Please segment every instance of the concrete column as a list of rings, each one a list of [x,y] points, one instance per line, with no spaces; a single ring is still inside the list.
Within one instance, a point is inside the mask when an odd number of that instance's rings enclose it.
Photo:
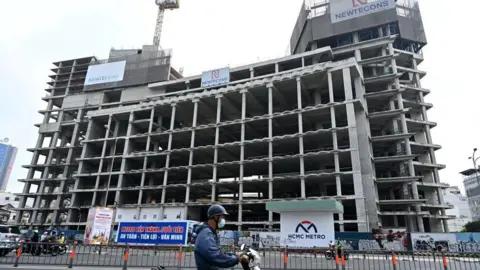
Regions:
[[[241,136],[240,157],[240,162],[239,183],[239,201],[238,220],[239,224],[243,223],[242,222],[242,212],[243,206],[242,208],[243,200],[243,186],[244,168],[243,164],[245,155],[244,151],[245,133],[245,125],[244,121],[246,117],[246,95],[248,90],[243,90],[241,91],[242,99],[241,120],[242,120],[241,127]],[[241,226],[240,224],[239,226],[239,230],[241,230]]]
[[[397,228],[399,227],[398,216],[393,216],[394,227]],[[390,200],[394,200],[396,199],[394,194],[394,190],[392,189],[389,190],[390,195],[389,193],[390,197]]]
[[[299,175],[301,183],[301,198],[306,198],[305,182],[305,178],[304,157],[303,158],[304,153],[303,132],[303,121],[301,112],[299,112],[298,115],[298,133],[300,134],[299,139],[299,148],[300,160],[299,158],[300,166],[300,175]],[[302,109],[302,84],[301,79],[299,76],[296,80],[297,84],[297,107],[299,110]]]
[[[72,147],[75,143],[77,139],[78,134],[79,124],[82,118],[83,111],[84,110],[80,109],[77,114],[77,118],[76,121],[70,142],[70,144]],[[57,201],[56,207],[59,208],[63,208],[62,204],[63,202],[62,197],[64,197],[71,192],[67,192],[63,189],[65,189],[65,182],[67,181],[61,181],[60,183],[60,187],[59,192],[61,192],[61,194],[57,195],[56,203]],[[69,164],[73,163],[73,148],[69,148],[66,160],[66,163]],[[71,167],[71,166],[67,165],[64,167],[63,176],[67,177],[69,171]],[[53,219],[53,223],[56,223],[56,220],[58,216],[58,212],[57,211],[54,215]],[[73,202],[71,199],[70,204],[71,206]],[[67,214],[67,220],[69,220],[69,216]],[[64,145],[64,143],[61,144]],[[67,194],[64,193],[66,192]]]
[[[191,133],[191,138],[189,154],[189,166],[187,174],[187,183],[186,192],[185,203],[189,202],[190,195],[190,191],[191,179],[192,170],[191,166],[193,165],[193,158],[194,152],[193,148],[195,147],[195,129],[193,129]],[[199,99],[194,99],[193,101],[194,105],[193,114],[192,128],[195,128],[197,124],[198,108]]]
[[[155,108],[151,108],[150,120],[148,130],[148,134],[146,146],[145,151],[150,151],[151,138],[151,134],[153,130],[153,126],[155,115]],[[140,189],[137,204],[142,204],[143,197],[144,191],[143,189]],[[145,172],[142,173],[142,174],[140,186],[143,188],[145,185],[145,180],[146,176]],[[143,165],[143,170],[145,171],[147,168],[148,159],[146,155],[144,158]],[[161,131],[158,129],[160,129],[162,125],[163,117],[159,116],[160,127],[156,129],[158,130],[156,131]],[[137,215],[138,216],[140,216],[141,209],[139,209]],[[148,202],[152,200],[147,200],[147,202]]]
[[[123,185],[123,179],[125,171],[126,164],[126,160],[124,157],[129,154],[130,142],[130,137],[132,134],[132,130],[134,118],[134,112],[131,112],[129,118],[129,119],[125,142],[121,163],[120,172],[118,179],[117,187],[118,189],[115,194],[115,202],[116,202],[120,203],[121,195],[121,189]],[[118,136],[119,123],[118,125],[117,123],[115,132],[115,136]],[[113,165],[113,159],[112,161],[112,167]],[[115,155],[115,153],[112,154]]]
[[[416,179],[411,182],[413,199],[417,200],[419,199],[418,192],[417,184]],[[401,114],[400,119],[401,117],[402,131],[404,134],[408,133],[408,127],[407,127],[405,114]],[[423,220],[421,216],[417,215],[416,217],[418,229],[420,232],[424,232],[424,227]],[[410,141],[407,137],[406,139],[404,139],[405,149],[407,156],[412,154],[410,145]],[[399,109],[403,110],[404,108],[403,103],[403,99],[401,93],[397,93],[397,104]],[[413,164],[413,160],[409,160],[408,163],[409,172],[410,176],[415,176],[415,172]],[[392,73],[397,74],[398,72],[397,66],[396,61],[393,57],[391,61]],[[395,77],[395,88],[400,89],[399,79]],[[390,54],[393,54],[393,44],[389,42],[388,46]],[[415,210],[417,213],[421,211],[421,208],[419,204],[415,205]],[[407,219],[411,219],[408,216]]]
[[[174,127],[175,118],[176,110],[176,105],[175,103],[171,105],[172,107],[171,118],[170,127],[169,131],[170,130],[167,149],[168,153],[166,156],[165,171],[164,176],[162,193],[161,198],[161,204],[160,217],[162,221],[164,218],[165,206],[162,206],[165,204],[166,194],[166,188],[168,181],[168,171],[171,153],[170,153],[172,146],[172,139]]]
[[[218,180],[217,177],[217,171],[218,155],[219,133],[219,124],[221,121],[222,96],[223,95],[218,95],[216,96],[217,100],[216,123],[215,138],[215,142],[213,168],[213,179],[212,188],[211,190],[212,194],[211,198],[212,202],[214,202],[216,197],[216,185]]]
[[[332,74],[333,73],[329,72],[327,74],[328,83],[329,97],[329,103],[333,103],[336,101],[334,100],[333,85]]]
[[[355,201],[358,224],[358,229],[360,232],[364,232],[368,231],[365,198],[361,170],[361,164],[359,151],[359,147],[357,127],[355,109],[353,103],[347,103],[346,106],[347,116],[347,120],[349,128],[349,136],[351,152],[350,151],[353,175],[354,192],[356,197]],[[347,100],[353,98],[350,69],[345,67],[342,71],[345,96]]]
[[[334,107],[330,107],[331,122],[332,128],[332,138],[334,154],[335,177],[336,187],[336,195],[338,196],[342,196],[342,193],[341,178],[339,174],[341,170],[340,171],[339,157],[338,152],[335,151],[338,150],[338,142],[337,133],[335,129],[337,127],[336,124],[336,120],[335,111]],[[344,232],[344,217],[343,213],[339,213],[338,215],[339,219],[339,226],[340,232]]]
[[[255,73],[253,68],[250,68],[250,78],[254,78],[255,77]]]
[[[268,121],[268,125],[269,147],[269,160],[268,164],[269,168],[268,173],[268,180],[269,194],[268,196],[269,200],[273,200],[273,144],[272,140],[273,134],[273,93],[273,84],[270,84],[266,87],[268,87],[268,112],[269,116]],[[273,221],[273,212],[269,210],[268,214],[269,222],[269,229],[272,229]]]

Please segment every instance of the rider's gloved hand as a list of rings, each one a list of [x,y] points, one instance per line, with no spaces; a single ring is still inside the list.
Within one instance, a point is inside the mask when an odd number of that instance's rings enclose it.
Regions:
[[[239,256],[240,262],[246,263],[247,262],[249,262],[249,258],[245,253],[241,252],[237,252],[236,254],[238,258]]]

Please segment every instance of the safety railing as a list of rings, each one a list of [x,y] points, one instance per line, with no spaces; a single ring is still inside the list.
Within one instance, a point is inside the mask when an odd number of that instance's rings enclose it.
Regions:
[[[9,243],[0,243],[0,265],[10,265],[16,267],[27,265],[48,265],[65,266],[65,268],[84,267],[112,267],[125,270],[129,268],[146,268],[162,266],[166,269],[196,269],[193,247],[187,246],[166,247],[162,246],[141,246],[119,245],[98,246],[88,245],[66,245],[35,243]],[[376,251],[358,251],[318,249],[293,249],[288,247],[283,247],[263,249],[258,249],[261,256],[261,269],[360,269],[390,269],[394,270],[407,269],[440,269],[447,270],[480,269],[480,253],[450,253],[441,251],[427,252],[410,252],[390,250]],[[238,249],[234,246],[224,248],[224,252],[234,252]],[[238,265],[233,268],[241,269],[241,265]]]

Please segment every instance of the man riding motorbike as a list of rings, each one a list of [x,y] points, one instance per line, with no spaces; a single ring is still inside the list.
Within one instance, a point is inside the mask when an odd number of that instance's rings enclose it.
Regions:
[[[236,254],[231,254],[225,253],[220,249],[218,236],[216,231],[223,228],[225,225],[225,218],[228,214],[223,206],[217,204],[212,206],[207,210],[208,222],[200,226],[197,231],[197,237],[196,237],[194,254],[197,267],[198,270],[211,270],[221,268],[229,268],[234,266],[241,262],[248,262],[248,256],[240,252]]]

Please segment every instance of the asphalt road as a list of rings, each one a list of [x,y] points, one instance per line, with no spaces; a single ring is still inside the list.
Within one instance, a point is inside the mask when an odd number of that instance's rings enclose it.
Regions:
[[[154,266],[162,265],[169,269],[192,269],[196,268],[192,252],[184,252],[180,262],[177,251],[162,251],[155,253],[149,250],[132,250],[129,255],[128,266],[140,269],[149,269]],[[98,268],[103,267],[107,267],[113,269],[120,269],[123,265],[123,250],[119,249],[111,249],[107,250],[103,250],[101,255],[88,250],[78,250],[74,260],[74,267],[87,266]],[[14,269],[57,269],[53,266],[60,266],[66,268],[69,262],[70,254],[54,256],[49,255],[33,256],[23,253],[19,260],[19,268]],[[375,270],[394,269],[391,256],[379,255],[373,255],[369,254],[364,259],[363,255],[351,255],[349,259],[345,261],[345,269]],[[287,269],[306,270],[329,269],[336,269],[335,260],[327,260],[320,254],[316,256],[309,254],[290,254],[288,260]],[[396,270],[411,270],[415,269],[430,270],[443,270],[442,258],[422,257],[417,257],[413,260],[410,256],[398,256]],[[480,259],[464,258],[448,258],[448,269],[457,270],[467,270],[480,269]],[[284,269],[283,255],[279,252],[269,252],[262,258],[261,269]],[[11,269],[15,261],[15,255],[13,252],[5,256],[0,258],[0,269]],[[242,269],[238,265],[235,269]]]

